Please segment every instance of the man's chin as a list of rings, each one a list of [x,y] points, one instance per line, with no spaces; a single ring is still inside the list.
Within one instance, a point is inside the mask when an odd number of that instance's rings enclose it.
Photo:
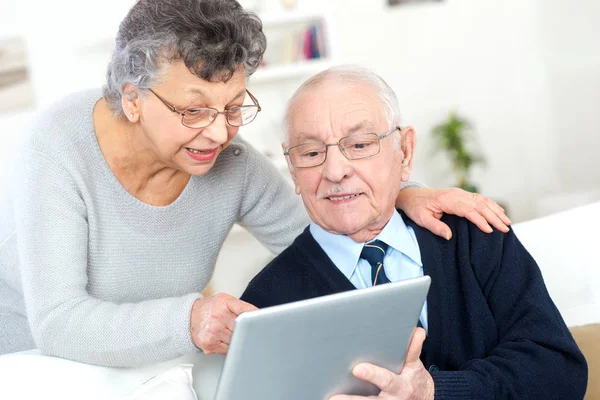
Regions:
[[[355,221],[345,223],[337,223],[329,225],[329,229],[325,229],[334,234],[344,235],[352,237],[357,235],[366,230],[366,224],[359,224]]]

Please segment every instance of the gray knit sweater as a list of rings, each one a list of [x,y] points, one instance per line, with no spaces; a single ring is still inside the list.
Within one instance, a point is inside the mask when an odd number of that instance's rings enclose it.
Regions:
[[[89,363],[112,366],[129,366],[155,362],[198,351],[191,340],[189,326],[191,307],[211,278],[219,250],[233,224],[239,222],[273,252],[278,253],[288,246],[307,224],[308,219],[301,202],[270,162],[239,137],[219,156],[214,167],[204,176],[192,178],[179,198],[169,206],[150,206],[139,201],[122,187],[103,158],[93,130],[92,110],[100,95],[99,91],[88,91],[71,96],[41,115],[18,156],[0,204],[0,354],[37,347],[47,354]]]

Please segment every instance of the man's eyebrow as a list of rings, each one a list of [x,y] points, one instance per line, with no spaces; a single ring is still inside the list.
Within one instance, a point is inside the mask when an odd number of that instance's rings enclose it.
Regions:
[[[371,132],[373,129],[373,125],[371,121],[367,120],[363,120],[353,125],[346,129],[344,133],[346,136],[354,134],[364,129],[369,129]],[[306,141],[316,141],[323,142],[319,135],[314,133],[301,132],[296,135],[299,142]]]
[[[373,125],[370,121],[366,120],[363,120],[354,125],[353,125],[345,131],[346,136],[347,135],[351,135],[368,127],[368,128],[372,130],[373,129]]]
[[[323,140],[319,138],[318,134],[301,132],[295,136],[297,137],[299,143],[301,143],[307,141],[317,141],[322,142]]]

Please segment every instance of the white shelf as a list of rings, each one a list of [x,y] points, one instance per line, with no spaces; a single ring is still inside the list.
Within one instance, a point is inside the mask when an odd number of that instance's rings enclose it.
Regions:
[[[0,88],[0,118],[5,114],[13,114],[19,111],[30,110],[35,107],[35,101],[32,84],[29,80],[25,80],[6,86]],[[3,133],[5,132],[0,132],[0,137]]]
[[[258,14],[263,24],[264,29],[266,29],[294,24],[310,22],[324,22],[327,16],[322,12],[316,11],[290,10],[292,11],[270,12],[263,12]]]
[[[13,37],[10,39],[0,40],[0,75],[12,73],[19,71],[25,71],[27,67],[25,45],[24,40],[17,37]]]
[[[306,60],[300,61],[284,65],[277,65],[261,67],[256,72],[249,80],[250,83],[265,83],[284,80],[312,75],[325,69],[332,65],[332,61],[328,58],[320,58],[322,59]]]

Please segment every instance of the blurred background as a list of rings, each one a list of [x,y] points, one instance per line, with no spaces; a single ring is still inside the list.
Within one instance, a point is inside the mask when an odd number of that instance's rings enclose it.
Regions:
[[[412,179],[432,187],[462,186],[480,191],[505,206],[513,222],[528,220],[600,199],[600,136],[600,0],[410,0],[245,0],[240,2],[262,17],[269,44],[264,64],[250,80],[249,86],[264,108],[254,123],[241,129],[241,134],[271,159],[283,174],[287,174],[279,143],[282,113],[286,100],[305,78],[329,66],[341,63],[355,63],[376,70],[397,92],[406,124],[416,127],[418,146]],[[65,0],[23,2],[0,0],[0,162],[4,163],[34,113],[72,91],[101,86],[119,23],[134,0],[107,0],[100,2]]]

